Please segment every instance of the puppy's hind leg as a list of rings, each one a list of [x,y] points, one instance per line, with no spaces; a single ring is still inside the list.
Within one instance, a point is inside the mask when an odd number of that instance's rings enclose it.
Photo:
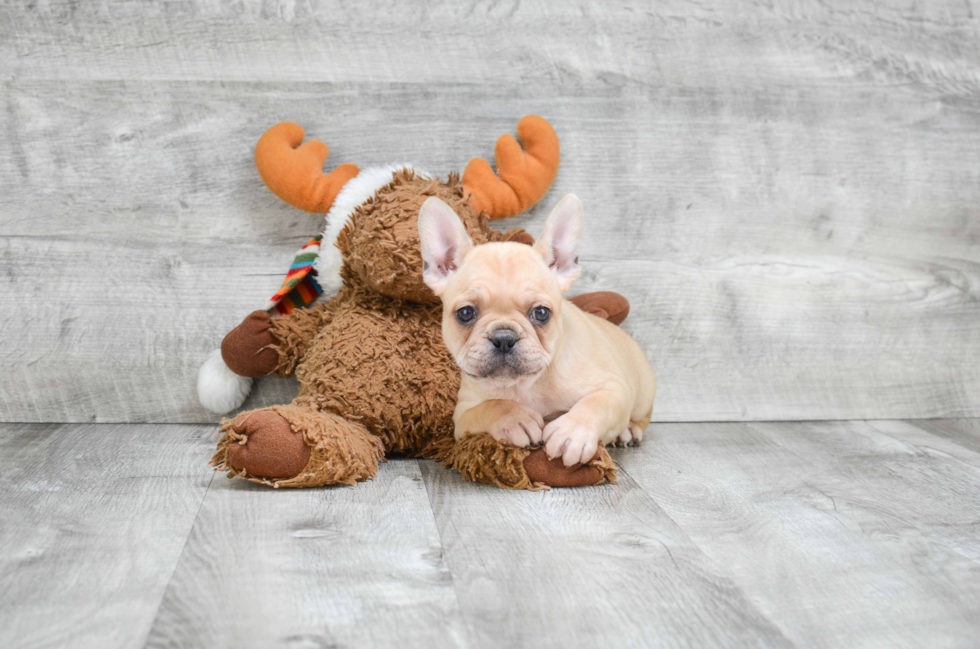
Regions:
[[[618,437],[615,443],[618,446],[636,446],[641,443],[645,431],[646,425],[640,422],[635,422],[631,421],[629,425]]]

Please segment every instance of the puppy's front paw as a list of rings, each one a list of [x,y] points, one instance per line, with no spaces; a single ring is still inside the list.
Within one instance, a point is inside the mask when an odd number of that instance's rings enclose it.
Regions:
[[[489,432],[496,440],[520,447],[526,447],[541,443],[544,423],[543,417],[538,412],[520,404],[514,403],[512,408],[508,412],[491,424]]]
[[[561,457],[566,467],[589,462],[595,455],[598,449],[598,434],[590,427],[582,424],[566,414],[549,423],[544,429],[543,438],[546,443],[546,450],[549,457],[554,458]]]

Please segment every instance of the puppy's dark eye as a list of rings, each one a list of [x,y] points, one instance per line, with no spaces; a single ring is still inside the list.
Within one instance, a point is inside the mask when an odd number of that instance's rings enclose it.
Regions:
[[[465,325],[470,324],[476,319],[477,311],[473,306],[463,306],[456,310],[455,315],[458,322]]]
[[[548,322],[551,316],[551,311],[549,308],[542,306],[537,306],[531,310],[531,319],[537,324],[543,325]]]

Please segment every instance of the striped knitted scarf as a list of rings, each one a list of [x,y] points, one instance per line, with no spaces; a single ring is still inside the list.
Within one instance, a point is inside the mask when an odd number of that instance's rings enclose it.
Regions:
[[[313,265],[320,251],[322,234],[315,237],[300,249],[294,258],[282,286],[272,297],[265,309],[282,314],[287,314],[297,308],[307,307],[315,301],[322,291],[315,278],[316,274]]]

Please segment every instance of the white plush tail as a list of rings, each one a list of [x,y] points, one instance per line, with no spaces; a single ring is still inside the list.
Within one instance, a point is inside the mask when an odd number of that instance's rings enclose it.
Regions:
[[[197,386],[200,403],[207,409],[213,412],[221,414],[235,409],[242,405],[249,393],[252,383],[252,378],[236,375],[225,363],[221,354],[221,350],[217,349],[210,354],[199,370]]]

